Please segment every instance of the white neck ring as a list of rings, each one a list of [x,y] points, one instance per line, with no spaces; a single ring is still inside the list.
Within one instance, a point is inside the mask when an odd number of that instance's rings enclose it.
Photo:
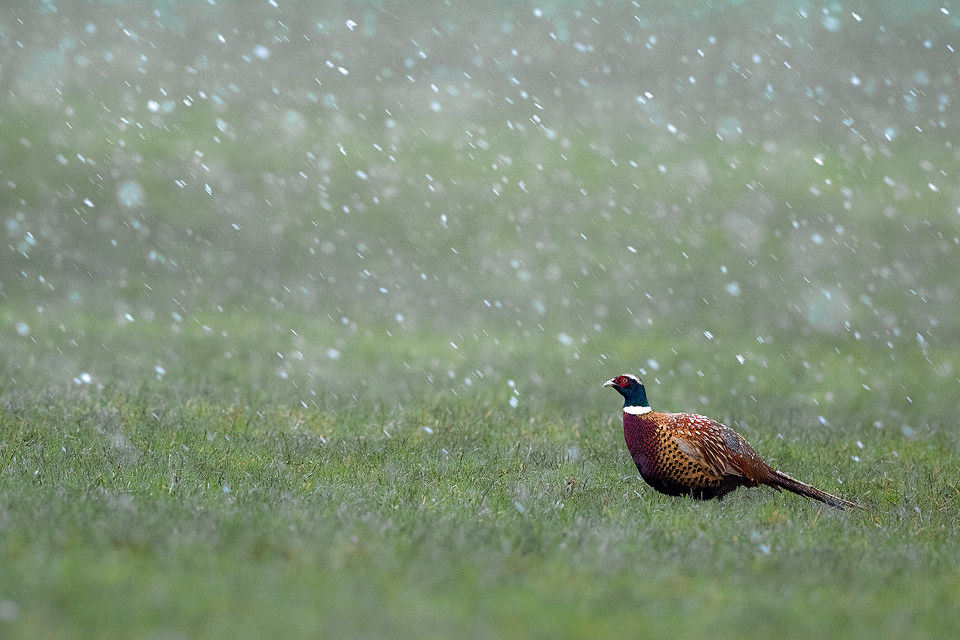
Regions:
[[[624,412],[633,415],[642,415],[652,411],[652,408],[648,406],[625,406],[623,410]]]

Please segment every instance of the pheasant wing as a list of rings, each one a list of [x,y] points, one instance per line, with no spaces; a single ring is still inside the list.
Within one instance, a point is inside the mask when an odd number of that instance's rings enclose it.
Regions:
[[[670,433],[679,448],[694,461],[705,466],[717,476],[737,476],[745,478],[749,483],[754,484],[760,480],[759,475],[760,467],[765,465],[749,444],[737,433],[724,425],[704,416],[685,414],[678,414],[678,419],[671,424]]]

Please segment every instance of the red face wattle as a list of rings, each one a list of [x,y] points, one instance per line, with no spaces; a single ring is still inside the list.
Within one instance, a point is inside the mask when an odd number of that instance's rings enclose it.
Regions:
[[[612,387],[626,397],[632,394],[637,390],[642,392],[643,385],[640,379],[630,374],[622,374],[604,382],[603,387]]]

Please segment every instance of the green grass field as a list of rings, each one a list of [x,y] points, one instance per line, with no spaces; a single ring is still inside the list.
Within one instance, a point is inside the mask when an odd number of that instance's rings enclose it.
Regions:
[[[855,7],[738,2],[679,9],[674,3],[478,5],[475,12],[438,3],[125,3],[13,5],[0,11],[0,638],[605,638],[610,637],[945,638],[960,629],[960,303],[960,209],[956,58],[960,15],[936,3]],[[702,412],[736,428],[775,467],[866,507],[850,513],[761,487],[707,503],[658,495],[640,480],[623,442],[619,396],[600,383],[628,370],[644,376],[655,409]]]
[[[909,437],[876,406],[841,413],[837,428],[818,428],[804,410],[766,395],[741,428],[764,455],[795,475],[865,504],[863,513],[839,513],[799,497],[763,489],[736,492],[722,502],[699,503],[657,495],[639,480],[622,443],[616,395],[585,379],[595,391],[593,401],[512,408],[494,395],[410,399],[402,405],[370,399],[326,410],[263,399],[250,405],[227,401],[220,385],[193,397],[179,397],[153,382],[134,390],[11,391],[8,384],[2,416],[2,606],[5,637],[317,637],[597,637],[665,633],[735,637],[744,633],[799,637],[948,637],[955,627],[958,610],[957,435],[951,418],[937,418]]]

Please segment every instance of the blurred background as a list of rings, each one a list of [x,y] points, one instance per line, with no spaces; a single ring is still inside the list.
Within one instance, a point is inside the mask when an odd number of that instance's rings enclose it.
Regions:
[[[517,409],[547,405],[610,409],[600,383],[624,370],[646,374],[655,407],[741,413],[759,402],[796,408],[829,425],[836,414],[865,408],[910,435],[926,421],[958,410],[960,193],[957,113],[960,9],[943,2],[543,2],[69,2],[6,3],[0,11],[0,383],[9,402],[37,388],[53,395],[87,389],[153,390],[182,396],[209,395],[232,402],[273,401],[323,408],[371,401],[393,406],[422,398],[469,398]]]

